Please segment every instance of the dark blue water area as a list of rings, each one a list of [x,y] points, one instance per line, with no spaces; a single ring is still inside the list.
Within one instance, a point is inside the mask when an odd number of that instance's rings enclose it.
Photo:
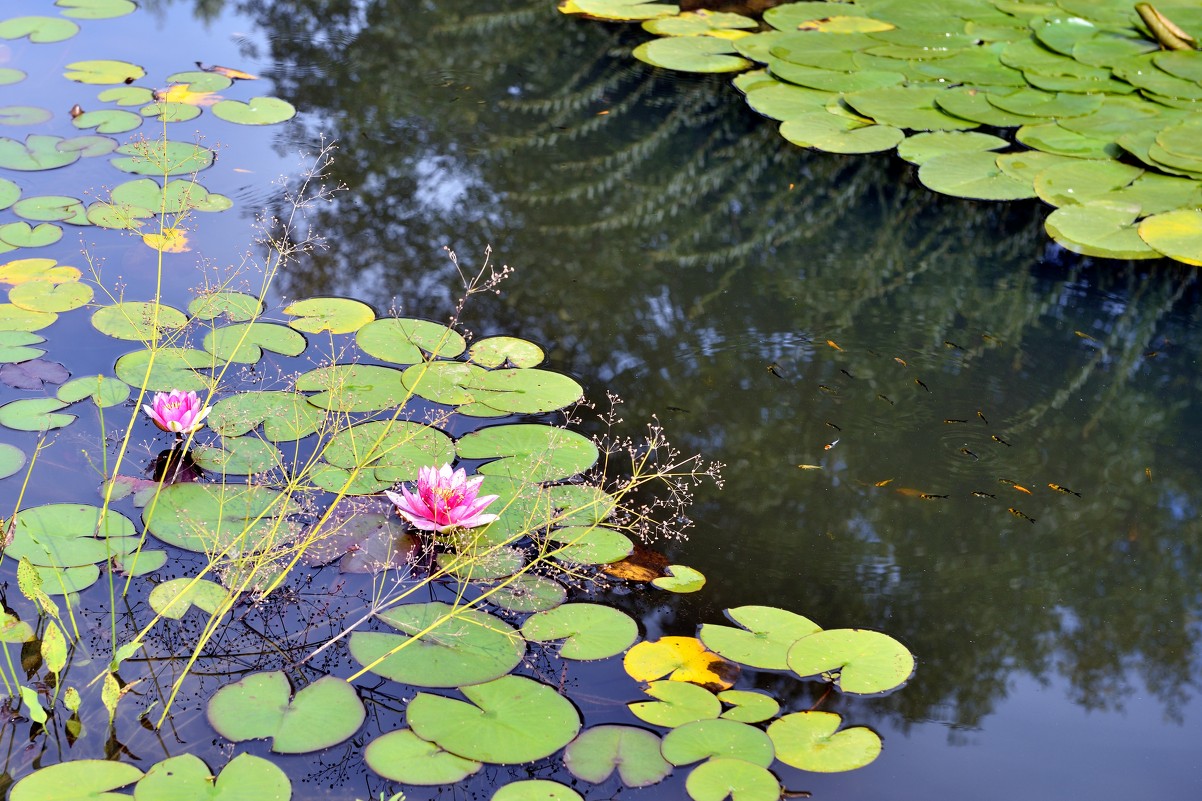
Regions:
[[[546,3],[382,2],[150,3],[129,18],[88,25],[67,47],[8,43],[0,64],[52,76],[77,58],[125,58],[164,78],[201,60],[264,75],[252,93],[285,96],[303,115],[290,125],[244,130],[207,116],[170,129],[223,147],[202,183],[235,199],[235,209],[198,220],[194,253],[168,255],[164,300],[182,306],[207,275],[264,255],[253,243],[255,214],[280,211],[278,174],[295,184],[323,134],[340,143],[330,180],[349,189],[310,218],[329,246],[288,266],[271,297],[337,294],[442,320],[460,291],[442,246],[474,266],[490,244],[497,262],[517,268],[499,295],[473,297],[463,320],[474,332],[533,338],[599,402],[612,390],[625,400],[619,434],[634,435],[655,415],[681,450],[725,462],[726,487],[697,487],[690,540],[659,547],[709,577],[702,592],[681,598],[620,588],[598,596],[635,614],[647,638],[691,633],[735,605],[769,604],[804,614],[822,625],[886,630],[914,651],[919,667],[905,688],[882,698],[825,698],[822,706],[883,735],[883,755],[863,770],[826,776],[777,767],[785,787],[828,799],[1195,798],[1202,789],[1198,704],[1202,453],[1198,371],[1200,294],[1193,270],[1167,262],[1119,263],[1085,259],[1048,244],[1039,203],[996,205],[932,196],[895,157],[838,157],[793,149],[721,79],[673,76],[630,60],[639,32],[560,16]],[[180,703],[170,736],[128,724],[118,730],[143,767],[169,753],[194,752],[218,766],[231,752],[203,721],[201,700],[239,672],[271,667],[255,634],[270,619],[302,632],[309,649],[335,633],[333,621],[362,611],[354,582],[327,568],[291,585],[289,598],[245,613]],[[395,724],[411,688],[360,680],[374,715],[355,742],[316,756],[271,757],[293,776],[295,798],[354,798],[397,790],[365,769],[357,749]],[[531,674],[566,687],[588,722],[637,722],[624,706],[644,696],[615,664],[571,665],[531,652]],[[128,236],[79,228],[43,254],[77,265],[80,238],[134,299],[149,297],[155,253]],[[106,371],[125,346],[95,335],[79,313],[48,328],[50,355],[78,375]],[[73,452],[93,446],[70,430],[23,503],[95,498],[95,478]],[[38,132],[73,134],[66,110],[95,91],[56,78],[0,88],[7,102],[45,105],[57,115]],[[30,194],[94,192],[124,178],[99,159],[54,172],[9,176]],[[739,686],[771,691],[790,712],[811,708],[823,688],[782,674],[746,672]],[[410,798],[483,798],[528,769],[490,769],[456,788],[405,788]],[[683,769],[662,785],[638,791],[576,784],[586,798],[683,799]],[[186,653],[196,623],[166,626],[160,646]],[[105,648],[105,601],[92,610],[98,654]],[[146,462],[161,444],[147,424],[137,443]],[[66,757],[103,755],[102,743],[85,738]],[[554,757],[529,771],[570,782]],[[347,662],[332,656],[316,667],[345,676]],[[11,14],[44,11],[48,3],[20,0]],[[596,434],[604,428],[587,414],[580,427]],[[0,401],[28,395],[3,388]],[[27,449],[35,435],[13,435]]]

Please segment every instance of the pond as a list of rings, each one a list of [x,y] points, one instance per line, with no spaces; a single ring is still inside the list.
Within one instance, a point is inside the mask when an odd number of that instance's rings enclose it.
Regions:
[[[1049,241],[1040,200],[987,203],[932,194],[896,155],[837,155],[795,148],[748,108],[727,78],[670,73],[632,59],[641,30],[559,15],[550,0],[142,1],[132,15],[81,21],[78,36],[52,44],[12,38],[0,45],[0,68],[20,68],[29,79],[0,87],[6,105],[50,108],[50,122],[19,120],[5,136],[76,135],[67,108],[94,105],[99,88],[60,77],[69,62],[113,58],[143,67],[148,87],[201,62],[259,75],[220,91],[232,98],[281,97],[300,114],[265,127],[220,120],[205,100],[196,120],[166,123],[172,140],[201,141],[219,155],[196,179],[233,206],[189,221],[190,252],[164,254],[161,303],[180,308],[232,274],[228,289],[259,294],[258,273],[231,269],[273,258],[255,239],[255,219],[288,217],[294,190],[327,142],[336,145],[323,183],[346,188],[313,205],[295,235],[317,245],[285,263],[264,295],[269,321],[289,322],[281,308],[302,298],[355,298],[376,312],[446,323],[464,291],[448,247],[469,274],[487,261],[513,269],[494,291],[473,293],[457,320],[475,338],[518,336],[545,349],[545,369],[572,378],[597,407],[576,409],[568,428],[594,437],[640,438],[654,420],[680,452],[723,463],[723,487],[707,479],[692,487],[688,538],[660,539],[654,547],[707,577],[699,591],[677,595],[629,581],[571,593],[635,617],[641,640],[696,636],[699,625],[726,623],[722,610],[759,605],[789,610],[824,627],[885,631],[914,653],[917,667],[906,685],[887,693],[841,694],[782,670],[746,668],[734,687],[772,695],[787,713],[823,709],[881,736],[881,755],[860,770],[825,773],[772,764],[783,787],[822,798],[1190,797],[1202,789],[1198,742],[1200,524],[1199,285],[1193,268],[1165,259],[1126,262],[1078,256]],[[9,782],[65,760],[108,759],[146,769],[169,756],[196,754],[215,774],[237,754],[254,754],[284,769],[294,798],[491,798],[496,787],[531,777],[568,783],[585,798],[684,799],[687,766],[645,789],[575,779],[557,755],[432,786],[387,781],[364,765],[363,748],[395,728],[418,689],[369,674],[353,680],[369,717],[350,739],[311,754],[279,755],[262,739],[221,737],[204,717],[209,695],[247,675],[289,668],[363,615],[372,580],[330,567],[297,570],[267,602],[237,607],[202,655],[159,729],[170,688],[206,625],[198,612],[156,628],[152,647],[120,671],[130,685],[111,729],[94,679],[110,659],[111,626],[125,643],[148,619],[149,587],[197,574],[205,559],[177,550],[129,598],[111,598],[104,580],[83,594],[69,683],[84,696],[76,732],[57,714],[45,730],[14,715],[5,731]],[[3,480],[4,513],[53,503],[100,504],[100,430],[118,440],[135,406],[118,402],[118,424],[90,412],[49,438],[30,468]],[[128,232],[67,225],[61,241],[17,253],[100,270],[96,286],[139,302],[154,297],[159,254]],[[666,732],[633,716],[626,704],[649,700],[617,659],[575,663],[532,648],[518,672],[562,688],[588,726],[608,722]],[[45,329],[47,356],[78,377],[110,373],[131,342],[99,336],[82,308]],[[126,179],[103,156],[45,172],[0,171],[28,196],[63,195],[92,203]],[[310,350],[241,369],[240,387],[319,367],[349,342],[309,330]],[[142,478],[171,439],[140,421],[124,473]],[[352,676],[362,665],[337,644],[303,668],[304,680]],[[18,592],[16,560],[5,559],[6,605],[36,624],[36,608]],[[5,15],[59,14],[51,0],[10,0]],[[33,391],[4,383],[0,402],[55,395],[54,383]],[[20,650],[31,683],[48,681],[36,647]],[[561,419],[540,410],[510,409],[506,422],[543,423]],[[12,431],[4,440],[32,455],[40,436]],[[460,441],[474,428],[456,417],[446,433]],[[605,422],[609,393],[621,398],[617,422]],[[422,602],[451,601],[446,588],[428,588]],[[151,140],[161,133],[152,119],[139,132]],[[128,497],[113,507],[138,520]]]

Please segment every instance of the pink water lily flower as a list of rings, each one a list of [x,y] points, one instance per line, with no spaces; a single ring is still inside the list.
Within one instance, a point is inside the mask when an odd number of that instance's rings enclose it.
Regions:
[[[478,496],[483,477],[467,479],[464,469],[453,470],[448,463],[440,468],[432,467],[420,467],[415,495],[402,485],[400,494],[389,491],[385,493],[396,506],[399,514],[418,529],[442,533],[457,528],[472,528],[487,524],[497,519],[496,514],[484,514],[483,510],[500,496],[494,495]]]
[[[204,420],[212,408],[203,405],[196,392],[192,391],[184,392],[174,389],[169,393],[156,393],[151,404],[145,404],[142,408],[160,430],[182,435],[190,434],[202,428]]]

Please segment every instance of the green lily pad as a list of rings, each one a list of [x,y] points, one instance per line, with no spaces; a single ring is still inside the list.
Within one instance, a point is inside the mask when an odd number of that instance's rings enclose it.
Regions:
[[[147,506],[143,513],[143,518],[149,532],[160,540],[187,550],[209,553],[222,552],[233,555],[266,551],[275,543],[290,538],[287,516],[293,512],[295,504],[283,494],[267,487],[225,484],[176,483],[161,489],[155,502]]]
[[[919,131],[945,131],[966,130],[977,127],[978,123],[949,115],[935,105],[936,99],[944,89],[937,87],[913,86],[893,86],[848,94],[843,99],[858,112],[874,119],[877,123]]]
[[[1012,127],[1029,123],[1031,118],[1003,111],[988,100],[991,95],[1001,95],[1015,92],[1015,88],[963,86],[947,88],[935,98],[936,105],[952,115],[995,127]]]
[[[799,769],[816,772],[839,772],[857,769],[873,762],[881,752],[881,741],[878,735],[870,729],[859,727],[837,730],[843,719],[835,713],[816,711],[789,714],[769,724],[767,732],[775,746],[777,758],[786,764]]]
[[[127,763],[90,759],[79,759],[60,763],[39,769],[20,780],[13,786],[9,795],[9,801],[110,801],[117,801],[130,797],[113,791],[139,781],[144,775],[142,771]]]
[[[75,62],[68,64],[64,77],[80,83],[91,84],[128,84],[145,76],[145,70],[140,66],[121,61],[111,60],[88,60]]]
[[[351,470],[320,464],[313,467],[308,473],[308,478],[314,486],[329,492],[355,496],[360,495],[373,495],[390,488],[394,482],[377,477],[372,470],[362,471],[356,474]]]
[[[175,619],[181,619],[193,605],[211,616],[217,614],[229,600],[230,592],[220,585],[210,580],[181,577],[166,581],[154,587],[148,598],[148,602],[153,610],[164,617]]]
[[[212,165],[214,158],[214,152],[195,143],[164,140],[149,140],[120,146],[116,151],[122,157],[113,159],[112,165],[123,172],[159,177],[196,174]]]
[[[918,178],[928,188],[941,193],[959,197],[992,200],[1010,200],[1034,197],[1035,193],[1030,185],[1010,177],[998,166],[996,153],[988,152],[968,152],[947,154],[931,158],[919,167]]]
[[[584,797],[571,788],[554,781],[537,779],[531,779],[514,782],[503,786],[492,796],[491,801],[584,801]]]
[[[1048,233],[1066,249],[1091,256],[1120,259],[1147,259],[1158,258],[1162,255],[1150,246],[1140,237],[1138,229],[1139,206],[1118,204],[1104,201],[1095,201],[1077,205],[1065,206],[1054,211],[1044,223]]]
[[[679,6],[665,3],[651,2],[647,0],[573,0],[559,5],[562,13],[577,13],[600,19],[624,21],[652,19],[657,17],[674,16],[680,13]]]
[[[784,81],[813,89],[836,93],[852,93],[892,86],[904,83],[906,79],[904,74],[894,71],[870,69],[856,69],[845,71],[830,68],[806,66],[774,58],[768,63],[771,73]]]
[[[410,365],[423,361],[424,352],[432,357],[455,358],[464,352],[466,345],[464,338],[457,332],[442,324],[414,318],[383,318],[368,322],[356,331],[356,342],[360,349],[377,359],[396,364]]]
[[[57,412],[69,405],[54,398],[27,398],[13,401],[0,406],[0,426],[18,431],[47,431],[67,426],[76,419],[74,415]]]
[[[344,680],[333,676],[324,676],[292,695],[292,687],[286,675],[281,670],[250,675],[233,684],[221,688],[209,701],[206,715],[210,724],[223,737],[234,742],[272,738],[272,752],[292,754],[312,752],[335,745],[351,737],[358,731],[366,717],[366,711],[354,688]]]
[[[137,7],[133,0],[56,0],[55,6],[62,8],[61,16],[77,19],[106,19],[115,18],[132,13]]]
[[[284,464],[283,455],[275,445],[255,437],[246,437],[233,439],[223,439],[220,446],[206,444],[192,448],[191,455],[196,465],[207,471],[222,475],[249,475],[267,472],[280,467]]]
[[[401,420],[391,421],[373,421],[352,426],[333,436],[322,451],[322,456],[332,465],[346,469],[359,468],[372,468],[378,478],[391,483],[416,480],[419,468],[425,465],[450,463],[454,456],[454,445],[449,436],[432,426]]]
[[[0,225],[0,242],[3,246],[0,252],[20,248],[42,247],[58,242],[62,236],[62,230],[60,226],[49,223],[42,223],[32,228],[27,222],[17,222]]]
[[[801,677],[824,675],[833,676],[841,692],[857,694],[870,694],[887,692],[904,684],[914,672],[914,656],[898,641],[880,632],[860,629],[832,629],[816,632],[800,639],[789,649],[788,666]]]
[[[1117,143],[1077,133],[1056,122],[1022,126],[1015,134],[1015,140],[1030,147],[1046,152],[1077,158],[1094,159],[1112,159],[1120,156],[1121,150]]]
[[[592,441],[574,431],[535,424],[515,424],[492,427],[470,433],[462,437],[456,445],[459,456],[466,459],[495,459],[479,467],[478,472],[485,475],[506,476],[526,481],[552,481],[568,478],[583,472],[594,464],[598,456],[597,448]]]
[[[576,736],[581,726],[579,714],[573,705],[553,688],[522,676],[507,675],[489,682],[460,688],[470,703],[422,692],[409,703],[406,714],[409,723],[416,735],[466,759],[495,764],[522,764],[547,757],[566,745]]]
[[[27,347],[30,345],[45,342],[44,338],[35,334],[24,331],[0,331],[0,363],[16,363],[35,359],[45,354],[45,349]]]
[[[1096,196],[1128,185],[1143,174],[1144,170],[1138,167],[1108,160],[1079,160],[1078,162],[1053,166],[1039,173],[1034,182],[1034,187],[1041,200],[1056,207],[1085,203]]]
[[[29,282],[13,287],[9,293],[9,300],[16,306],[30,311],[48,313],[58,313],[70,311],[88,304],[92,300],[94,292],[90,285],[72,282],[57,285],[47,282]]]
[[[220,435],[230,437],[243,436],[262,424],[264,437],[271,442],[296,441],[317,432],[325,423],[326,414],[309,403],[306,397],[295,392],[279,391],[255,391],[225,397],[216,403],[207,421],[208,426]]]
[[[127,301],[99,308],[93,315],[91,321],[93,326],[101,332],[118,339],[136,341],[149,341],[160,338],[175,329],[182,328],[187,322],[186,315],[172,307],[150,302]]]
[[[471,384],[471,389],[476,391],[476,400],[498,410],[510,413],[531,414],[552,411],[566,407],[580,400],[583,395],[583,389],[575,380],[563,374],[534,368],[494,369],[477,376]]]
[[[781,121],[805,114],[823,111],[838,95],[834,93],[780,82],[773,79],[769,79],[747,92],[746,101],[751,108],[764,116]]]
[[[154,101],[154,92],[150,88],[134,86],[118,86],[101,91],[97,96],[99,101],[114,103],[120,106],[139,106]]]
[[[198,296],[191,301],[187,308],[188,313],[196,319],[208,321],[217,319],[223,316],[232,322],[245,322],[252,321],[260,315],[264,308],[263,302],[256,296],[234,291],[217,291]]]
[[[60,221],[75,225],[86,225],[90,224],[86,216],[86,210],[81,201],[73,197],[61,196],[36,196],[22,199],[12,206],[12,211],[24,219],[37,222],[52,221]]]
[[[556,581],[545,577],[527,573],[517,577],[491,592],[486,600],[507,611],[522,613],[547,611],[562,604],[566,598],[566,589]]]
[[[364,762],[376,773],[389,779],[406,784],[424,786],[455,784],[479,771],[482,767],[482,763],[457,756],[444,750],[437,745],[422,739],[408,729],[400,729],[386,734],[371,741],[363,751]]]
[[[645,21],[641,26],[649,32],[661,36],[688,36],[708,33],[717,30],[723,31],[753,29],[759,27],[755,20],[741,14],[704,11],[699,12],[683,12],[676,16],[661,18]]]
[[[547,534],[547,540],[556,545],[551,549],[556,559],[567,563],[596,565],[616,562],[630,555],[635,547],[632,540],[624,534],[616,530],[600,526],[571,526],[555,529]]]
[[[321,566],[339,559],[339,571],[343,573],[363,573],[376,574],[387,570],[404,568],[416,554],[420,546],[419,538],[405,532],[396,516],[372,512],[352,511],[349,518],[335,511],[318,532],[310,532],[305,539],[313,539],[305,551],[303,563],[310,566]],[[355,509],[343,501],[338,509]]]
[[[208,391],[214,383],[213,379],[199,374],[194,370],[215,368],[213,356],[204,351],[185,348],[159,347],[151,366],[151,350],[142,350],[120,356],[115,364],[114,370],[117,377],[131,386],[145,387],[148,391],[168,391],[175,389],[186,391]]]
[[[730,660],[755,668],[779,670],[788,669],[788,649],[802,637],[821,631],[819,626],[809,619],[786,610],[765,606],[744,606],[726,610],[726,615],[743,628],[737,628],[712,624],[702,624],[698,636],[707,648]]]
[[[473,343],[468,352],[470,360],[485,367],[496,368],[506,363],[519,368],[531,368],[541,363],[545,357],[544,350],[534,343],[520,338],[505,336],[496,336],[478,340]]]
[[[590,727],[581,733],[564,749],[564,763],[570,773],[577,778],[594,784],[602,784],[617,770],[623,785],[627,787],[642,787],[654,785],[670,775],[672,767],[660,753],[660,738],[653,733],[640,728],[622,725],[600,725]]]
[[[686,790],[693,801],[722,801],[728,797],[735,801],[776,801],[780,798],[781,790],[780,784],[770,771],[763,767],[742,760],[730,758],[714,758],[693,769],[686,780]]]
[[[51,43],[63,41],[76,35],[80,29],[78,25],[69,20],[58,17],[36,16],[21,16],[0,21],[0,39],[17,39],[28,37],[33,43]]]
[[[705,584],[706,580],[704,575],[699,571],[684,565],[668,565],[665,569],[668,575],[655,578],[650,582],[652,586],[665,591],[676,593],[689,593],[699,591]]]
[[[455,553],[439,553],[435,563],[441,570],[467,581],[477,581],[499,579],[514,575],[527,563],[526,555],[523,550],[511,547],[495,547],[472,532],[457,536]]]
[[[740,690],[727,690],[719,693],[717,697],[722,703],[731,707],[722,712],[720,718],[747,723],[756,723],[771,719],[777,715],[780,710],[780,705],[774,698],[761,692]]]
[[[21,189],[16,183],[8,179],[0,178],[0,209],[10,208],[21,196]]]
[[[740,72],[753,66],[752,62],[738,55],[730,41],[706,36],[673,36],[651,40],[636,47],[632,54],[636,58],[653,66],[687,72],[708,73]]]
[[[41,590],[48,595],[59,595],[66,596],[74,593],[78,593],[90,587],[98,581],[100,576],[99,566],[92,564],[78,566],[66,567],[33,566],[34,571],[38,574]]]
[[[40,107],[30,106],[2,106],[0,110],[0,125],[30,126],[49,121],[53,116],[49,110]]]
[[[89,398],[99,407],[106,408],[122,404],[130,397],[130,386],[119,380],[108,376],[95,375],[76,378],[62,385],[56,392],[56,398],[66,403],[74,403]]]
[[[0,443],[0,479],[7,478],[17,473],[25,466],[27,458],[24,452],[15,446],[7,443]]]
[[[362,302],[346,298],[315,298],[296,302],[286,307],[283,312],[296,318],[287,322],[289,326],[303,332],[316,334],[325,331],[335,334],[355,332],[375,319],[375,313],[371,308]]]
[[[0,304],[0,331],[16,331],[28,333],[44,328],[54,323],[58,318],[57,313],[27,310],[15,305],[16,304]]]
[[[784,121],[780,128],[780,133],[786,140],[803,147],[811,147],[834,153],[851,154],[880,152],[892,149],[906,137],[901,130],[890,126],[867,124],[823,111],[804,114]]]
[[[288,356],[298,356],[308,347],[305,337],[293,329],[283,325],[257,322],[231,324],[208,331],[203,341],[203,347],[220,360],[238,363],[255,364],[262,359],[264,350]]]
[[[477,396],[487,396],[485,392],[474,389],[475,385],[483,380],[488,371],[473,364],[454,361],[439,361],[435,362],[420,362],[411,366],[404,371],[402,378],[403,385],[414,394],[433,402],[449,405],[470,404],[477,400]]]
[[[572,603],[532,615],[522,624],[521,633],[530,642],[564,641],[558,652],[562,658],[577,660],[594,660],[605,659],[623,652],[635,642],[638,636],[638,627],[634,620],[619,610],[597,604]]]
[[[995,151],[1007,146],[1009,142],[999,137],[974,131],[964,132],[941,132],[920,133],[910,136],[898,146],[898,155],[911,163],[919,165],[932,158],[950,153]]]
[[[721,712],[721,704],[711,691],[694,684],[670,680],[652,681],[645,690],[646,694],[658,700],[629,703],[628,707],[632,714],[649,724],[673,728],[695,721],[718,718]]]
[[[23,142],[0,136],[0,167],[21,171],[35,171],[55,169],[71,164],[78,160],[81,154],[77,151],[65,150],[58,147],[67,140],[57,136],[29,134]]]
[[[409,397],[409,393],[402,381],[402,372],[393,368],[373,365],[353,364],[342,364],[319,368],[300,375],[295,382],[296,390],[318,392],[307,400],[317,408],[348,412],[378,411],[399,407]]]
[[[1178,261],[1202,267],[1202,211],[1195,209],[1180,209],[1147,217],[1138,225],[1138,234],[1146,243],[1157,251]]]
[[[104,513],[97,507],[84,504],[57,503],[24,509],[14,516],[11,527],[12,542],[5,548],[5,555],[15,560],[26,559],[35,566],[54,567],[78,567],[104,561],[115,555],[128,553],[137,548],[139,539],[130,520],[112,509]]]
[[[775,757],[773,742],[762,730],[741,722],[718,718],[690,722],[675,728],[664,737],[661,749],[663,757],[673,765],[682,766],[714,757],[725,757],[739,759],[767,768],[771,765]]]
[[[227,89],[233,85],[233,81],[230,77],[219,72],[196,70],[186,70],[169,75],[167,81],[174,85],[185,85],[190,92],[196,93],[217,92]]]
[[[296,115],[296,108],[286,101],[276,97],[256,97],[247,102],[231,100],[221,100],[214,104],[211,109],[213,114],[219,118],[230,122],[245,125],[267,125],[280,123],[290,119]]]
[[[192,210],[208,210],[214,197],[224,197],[211,195],[205,187],[190,179],[170,179],[163,184],[152,178],[139,178],[123,182],[112,190],[110,203],[122,209],[128,209],[132,216],[143,216],[140,210],[145,210],[152,214],[179,214]],[[215,293],[219,296],[238,295],[240,293]],[[192,302],[196,303],[210,296],[203,296]]]
[[[201,110],[198,106],[187,103],[159,100],[139,109],[139,114],[146,118],[157,118],[163,122],[187,122],[201,115]]]
[[[153,573],[163,568],[167,561],[168,555],[166,551],[158,550],[147,550],[143,549],[114,557],[112,561],[113,568],[120,574],[128,576],[141,576]]]
[[[74,153],[86,158],[91,158],[109,154],[115,151],[118,145],[117,141],[109,137],[97,135],[82,135],[71,138],[65,139],[56,144],[56,149],[65,153]]]
[[[0,68],[0,85],[9,85],[18,83],[27,77],[26,73],[17,69],[8,67]]]
[[[206,799],[210,801],[261,801],[265,799],[280,799],[286,801],[291,797],[291,786],[286,774],[269,760],[246,753],[234,757],[221,771],[215,779],[205,764],[196,755],[184,754],[166,759],[153,766],[135,788],[134,801],[177,801],[181,799]]]
[[[355,631],[350,638],[350,653],[360,663],[370,668],[373,673],[407,684],[425,687],[457,687],[491,681],[506,674],[519,664],[525,651],[525,642],[513,628],[500,619],[479,610],[468,608],[457,609],[440,601],[421,604],[407,604],[381,613],[378,619],[405,633],[400,635],[365,631]],[[468,758],[477,759],[441,744],[445,748]]]

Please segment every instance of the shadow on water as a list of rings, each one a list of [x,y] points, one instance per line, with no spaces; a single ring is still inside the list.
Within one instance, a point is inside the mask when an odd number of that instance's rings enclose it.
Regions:
[[[548,345],[555,366],[582,378],[594,399],[616,391],[631,422],[659,415],[678,445],[727,463],[726,489],[698,497],[688,560],[710,576],[705,592],[691,600],[635,599],[649,633],[689,633],[730,605],[773,604],[802,612],[825,626],[871,626],[897,635],[919,656],[919,671],[904,692],[849,704],[855,720],[891,733],[881,764],[849,776],[800,780],[832,797],[858,797],[892,788],[892,797],[922,797],[949,787],[982,799],[1022,792],[1042,799],[1117,781],[1118,762],[1088,738],[1093,712],[1151,715],[1145,784],[1178,796],[1197,776],[1163,763],[1186,728],[1199,670],[1197,616],[1202,544],[1197,520],[1200,428],[1197,370],[1199,290],[1195,274],[1177,264],[1092,262],[1048,245],[1038,203],[991,205],[933,196],[896,157],[839,157],[796,150],[749,112],[725,79],[670,76],[629,59],[638,31],[559,17],[547,2],[294,2],[240,3],[269,36],[277,93],[308,112],[289,145],[333,136],[340,144],[335,176],[352,189],[313,221],[330,246],[277,288],[289,297],[337,293],[440,319],[456,295],[452,269],[439,253],[448,244],[469,264],[489,245],[518,271],[499,295],[471,306],[466,323],[479,334],[515,332]],[[1013,774],[990,790],[980,780],[1016,766],[1012,738],[1023,738],[1025,759],[1054,753],[1057,765],[1035,789]],[[796,683],[766,674],[756,680],[799,709],[812,701]],[[1012,733],[1014,711],[1033,704],[1059,725]],[[967,759],[945,747],[977,740],[984,756]]]

